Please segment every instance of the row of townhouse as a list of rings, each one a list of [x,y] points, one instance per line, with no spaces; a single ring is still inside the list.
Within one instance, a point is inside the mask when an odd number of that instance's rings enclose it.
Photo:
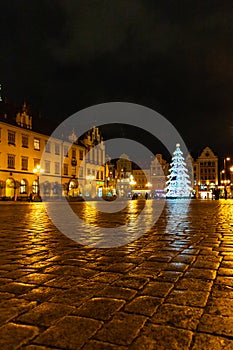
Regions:
[[[170,164],[163,158],[162,154],[156,154],[154,159],[152,160],[148,169],[133,169],[133,164],[127,155],[123,154],[119,160],[118,160],[114,170],[114,166],[109,163],[109,169],[111,169],[108,182],[112,188],[116,187],[117,191],[120,196],[132,196],[133,192],[143,196],[147,193],[153,198],[163,197],[165,194],[165,190]],[[193,194],[198,198],[212,198],[214,190],[222,187],[219,178],[219,173],[218,158],[211,149],[210,147],[205,147],[195,161],[189,154],[186,160],[186,164],[191,182],[191,186],[193,189]]]
[[[16,114],[15,118],[10,117],[5,113],[1,113],[0,118],[0,199],[25,199],[30,196],[36,199],[40,195],[45,198],[57,198],[63,195],[71,198],[78,197],[101,197],[104,185],[104,180],[105,146],[98,128],[94,127],[81,140],[77,139],[75,132],[71,130],[69,137],[52,138],[48,135],[33,130],[32,118],[28,113],[26,105],[24,104],[22,110]]]

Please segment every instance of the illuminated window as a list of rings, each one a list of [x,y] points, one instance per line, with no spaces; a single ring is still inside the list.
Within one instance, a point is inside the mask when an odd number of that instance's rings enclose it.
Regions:
[[[28,157],[23,157],[25,156],[21,157],[21,169],[24,170],[28,170]]]
[[[28,148],[28,136],[26,135],[22,135],[22,147],[27,148]]]
[[[36,168],[39,164],[40,166],[40,159],[38,159],[34,158],[34,168]]]
[[[24,194],[27,193],[27,181],[23,179],[22,179],[20,183],[20,194]]]
[[[8,168],[11,169],[15,169],[15,155],[9,154],[8,155]]]
[[[13,145],[15,145],[15,132],[13,131],[8,131],[8,144]]]
[[[40,139],[36,138],[34,138],[34,150],[40,150]]]

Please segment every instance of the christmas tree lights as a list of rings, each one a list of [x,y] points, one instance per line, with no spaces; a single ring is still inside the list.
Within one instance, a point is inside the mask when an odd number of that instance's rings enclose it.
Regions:
[[[172,160],[169,171],[170,173],[168,176],[167,187],[164,189],[167,191],[166,196],[168,198],[190,198],[192,189],[190,185],[191,181],[189,179],[188,171],[186,167],[186,163],[184,161],[183,153],[180,148],[180,144],[176,144],[176,148],[173,154]]]

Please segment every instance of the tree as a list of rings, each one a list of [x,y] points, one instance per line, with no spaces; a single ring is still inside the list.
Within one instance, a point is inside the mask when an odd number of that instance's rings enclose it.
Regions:
[[[176,148],[173,154],[172,160],[169,171],[170,173],[168,176],[167,187],[164,189],[167,191],[166,196],[168,198],[185,198],[190,197],[190,196],[192,189],[190,185],[191,181],[189,179],[188,171],[186,167],[186,163],[184,161],[183,153],[180,148],[180,144],[176,144]]]

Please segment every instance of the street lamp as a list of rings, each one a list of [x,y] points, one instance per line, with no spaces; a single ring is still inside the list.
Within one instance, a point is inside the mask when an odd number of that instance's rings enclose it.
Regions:
[[[43,170],[40,165],[37,165],[36,168],[33,169],[33,173],[37,175],[37,181],[38,187],[38,191],[37,192],[39,198],[40,196],[40,189],[39,178],[40,174],[44,172],[44,168]]]
[[[226,200],[227,198],[227,186],[230,182],[231,181],[227,180],[227,168],[226,164],[229,160],[230,162],[230,157],[226,157],[225,159],[224,157],[224,170],[221,172],[224,173],[224,180],[220,182],[224,183],[224,194]]]

